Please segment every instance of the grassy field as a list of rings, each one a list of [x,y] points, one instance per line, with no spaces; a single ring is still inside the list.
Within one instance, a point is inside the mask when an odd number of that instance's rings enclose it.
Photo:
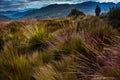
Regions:
[[[50,18],[41,20],[39,19],[32,19],[30,20],[26,19],[18,20],[0,21],[0,80],[119,80],[120,78],[120,44],[120,33],[104,20],[98,17],[92,16],[79,16],[81,17],[73,18],[74,17],[58,18],[54,19]]]

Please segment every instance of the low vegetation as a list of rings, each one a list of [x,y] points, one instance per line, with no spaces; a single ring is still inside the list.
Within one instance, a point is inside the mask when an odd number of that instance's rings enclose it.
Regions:
[[[83,15],[75,18],[71,17],[53,19],[51,18],[45,20],[33,19],[28,21],[26,20],[17,20],[17,24],[13,21],[9,21],[0,23],[2,25],[0,35],[0,80],[114,80],[119,80],[120,78],[120,56],[119,52],[120,44],[119,45],[120,39],[119,32],[115,29],[114,29],[112,25],[97,17],[91,16],[87,16]]]
[[[120,30],[120,20],[119,22],[120,18],[120,14],[119,16],[120,12],[120,7],[113,7],[113,9],[112,7],[108,13],[108,18],[110,22],[111,25],[119,30]]]

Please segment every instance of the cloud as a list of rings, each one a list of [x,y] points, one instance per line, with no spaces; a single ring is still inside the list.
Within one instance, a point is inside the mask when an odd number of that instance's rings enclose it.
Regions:
[[[66,3],[73,4],[78,3],[86,1],[90,1],[90,0],[0,0],[0,11],[1,11],[5,10],[3,11],[8,10],[16,10],[28,8],[40,8],[44,6],[46,6],[50,4],[55,4],[53,3],[62,4]],[[116,2],[114,3],[119,2],[120,2],[120,0],[91,0],[92,1],[105,2]]]
[[[24,6],[25,6],[26,2],[21,0],[4,0],[0,1],[0,11],[11,10],[13,10],[21,8]]]

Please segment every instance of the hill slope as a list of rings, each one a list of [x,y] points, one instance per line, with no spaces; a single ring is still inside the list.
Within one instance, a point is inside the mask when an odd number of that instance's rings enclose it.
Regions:
[[[75,4],[52,4],[48,6],[40,8],[41,9],[30,9],[29,11],[29,9],[25,11],[22,11],[15,13],[15,11],[11,12],[13,11],[8,11],[12,13],[7,14],[9,13],[7,11],[2,14],[5,14],[13,18],[40,18],[55,17],[64,17],[68,15],[70,13],[71,9],[76,8],[80,11],[84,12],[86,14],[94,14],[94,10],[97,4],[99,4],[102,10],[102,12],[104,12],[108,11],[110,7],[116,6],[120,6],[120,3],[116,4],[111,2],[106,3],[102,3],[89,1],[87,2],[86,2]],[[2,13],[1,11],[0,13]]]
[[[86,14],[94,14],[94,11],[97,4],[99,4],[101,8],[102,12],[108,11],[109,9],[110,8],[114,6],[117,6],[115,5],[117,4],[111,3],[103,3],[95,2],[87,1],[89,2],[85,2],[78,4],[53,4],[46,7],[44,7],[40,9],[33,10],[25,12],[25,16],[24,14],[23,18],[45,18],[49,16],[52,17],[64,17],[68,15],[70,13],[71,9],[76,8],[81,11],[85,13]],[[119,6],[120,6],[119,3],[117,5]]]
[[[2,15],[0,15],[0,20],[9,20],[10,18],[6,16]]]

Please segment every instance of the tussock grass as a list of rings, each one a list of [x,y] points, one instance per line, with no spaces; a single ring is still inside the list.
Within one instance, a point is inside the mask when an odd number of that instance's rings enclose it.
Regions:
[[[31,50],[42,50],[40,51],[44,50],[44,47],[45,49],[48,45],[46,41],[48,39],[52,38],[52,35],[49,33],[47,31],[44,27],[40,27],[36,26],[37,27],[29,27],[27,28],[25,33],[24,33],[27,39],[28,45],[28,49]]]
[[[98,37],[103,43],[108,44],[114,44],[115,40],[114,40],[116,36],[117,35],[118,35],[117,31],[112,28],[113,27],[106,25],[102,25],[104,26],[99,26],[91,30],[90,35],[97,39]]]
[[[0,35],[1,35],[0,40],[0,49],[1,47],[0,56],[0,79],[3,80],[92,80],[100,78],[111,77],[115,79],[115,80],[119,79],[120,75],[119,64],[120,64],[119,59],[119,45],[118,43],[120,42],[119,33],[117,30],[112,28],[111,25],[105,22],[101,19],[99,17],[89,16],[79,16],[81,17],[74,18],[74,19],[69,17],[58,19],[60,18],[55,19],[49,18],[51,19],[43,20],[36,19],[32,20],[22,20],[10,21],[1,23],[2,26],[3,24],[3,28],[0,27],[1,30]]]
[[[37,69],[34,75],[34,77],[38,80],[76,80],[77,79],[75,74],[72,72],[75,70],[73,70],[75,66],[74,57],[70,56],[72,57],[63,57],[63,59],[59,61],[54,61],[50,64],[45,65],[43,66],[39,66],[39,69]]]
[[[0,56],[1,60],[0,58],[0,79],[5,80],[30,80],[32,76],[32,68],[29,62],[26,58],[26,57],[22,55],[17,55],[19,54],[15,51],[17,50],[14,50],[14,47],[10,46],[6,46],[8,47],[5,47],[4,51]]]

